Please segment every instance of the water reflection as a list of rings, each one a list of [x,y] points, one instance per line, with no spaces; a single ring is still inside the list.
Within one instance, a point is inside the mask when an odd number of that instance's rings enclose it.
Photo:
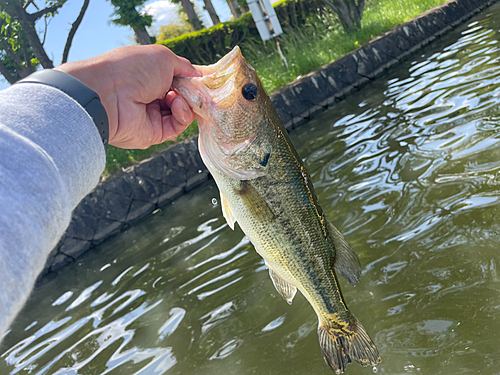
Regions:
[[[291,136],[310,169],[321,203],[328,217],[342,230],[358,253],[364,266],[362,282],[355,288],[342,284],[346,301],[376,341],[383,359],[376,372],[383,374],[421,373],[436,374],[499,373],[500,286],[498,277],[500,148],[499,141],[500,50],[499,45],[500,5],[462,27],[417,58],[370,85]],[[230,230],[221,215],[216,187],[210,181],[83,258],[78,264],[50,276],[38,287],[0,346],[0,374],[285,374],[330,374],[323,362],[317,340],[315,314],[301,295],[289,307],[274,290],[262,260],[240,230]],[[348,368],[348,374],[367,374],[373,371],[353,365]]]

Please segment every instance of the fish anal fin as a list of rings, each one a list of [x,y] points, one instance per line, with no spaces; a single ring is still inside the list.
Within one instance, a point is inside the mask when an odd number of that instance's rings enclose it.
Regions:
[[[281,296],[285,299],[287,303],[291,305],[294,297],[297,291],[297,288],[283,279],[273,268],[267,265],[269,270],[269,274],[272,281],[276,289]]]
[[[233,231],[234,229],[234,225],[237,220],[236,219],[227,199],[225,197],[221,192],[220,194],[222,210],[224,218],[225,218],[229,226]]]
[[[335,247],[335,256],[332,262],[333,267],[351,284],[355,286],[360,279],[361,278],[362,268],[359,258],[342,234],[327,220],[327,226]]]
[[[321,350],[326,363],[336,374],[342,374],[345,370],[347,365],[354,360],[362,366],[376,366],[381,360],[378,350],[364,328],[354,316],[352,316],[352,322],[341,327],[332,327],[320,321],[318,328],[318,334]]]

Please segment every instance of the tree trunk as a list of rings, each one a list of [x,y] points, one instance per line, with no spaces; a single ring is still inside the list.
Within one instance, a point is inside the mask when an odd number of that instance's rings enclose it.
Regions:
[[[190,23],[195,31],[202,30],[203,28],[200,21],[198,16],[195,11],[194,7],[190,0],[180,0],[181,2],[182,7],[188,18],[189,23]]]
[[[240,9],[239,5],[236,0],[227,0],[227,3],[229,7],[234,18],[234,19],[238,19],[241,16]]]
[[[207,10],[212,21],[213,25],[220,23],[220,20],[215,10],[211,1],[212,0],[203,0],[205,5],[205,9]]]
[[[358,30],[361,28],[361,22],[363,14],[364,8],[365,0],[324,0],[333,10],[339,17],[339,19],[343,27],[346,32],[350,32]]]
[[[28,39],[30,45],[36,57],[40,62],[43,68],[54,68],[53,62],[50,59],[46,53],[35,29],[34,21],[30,21],[30,15],[16,2],[13,7],[12,15],[10,8],[8,11],[11,17],[15,19],[20,23],[24,30]]]
[[[152,44],[151,39],[145,27],[132,27],[136,36],[136,39],[139,44],[144,45]]]

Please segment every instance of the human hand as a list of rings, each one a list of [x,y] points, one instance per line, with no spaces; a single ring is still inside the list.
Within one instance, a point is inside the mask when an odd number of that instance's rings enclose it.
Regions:
[[[175,139],[191,124],[195,117],[185,100],[170,89],[173,76],[192,77],[203,75],[195,69],[188,60],[176,55],[166,47],[159,45],[148,45],[119,48],[90,59],[61,65],[55,69],[72,75],[97,92],[108,115],[110,128],[109,135],[109,144],[122,148],[135,148],[146,149],[152,145]]]

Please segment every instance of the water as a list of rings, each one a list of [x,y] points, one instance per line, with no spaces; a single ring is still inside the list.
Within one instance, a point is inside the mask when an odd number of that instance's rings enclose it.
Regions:
[[[500,6],[496,6],[408,62],[291,135],[301,155],[305,158],[327,216],[341,229],[358,253],[364,267],[362,280],[355,289],[341,280],[346,301],[378,345],[383,361],[376,369],[377,374],[500,374],[500,253],[500,128],[498,122],[500,115]],[[217,188],[210,181],[79,260],[77,264],[50,276],[37,288],[0,347],[0,374],[332,374],[321,357],[316,331],[317,319],[312,309],[300,294],[291,307],[275,292],[262,261],[239,229],[230,230],[222,217]],[[373,369],[350,364],[347,374],[373,374]]]

